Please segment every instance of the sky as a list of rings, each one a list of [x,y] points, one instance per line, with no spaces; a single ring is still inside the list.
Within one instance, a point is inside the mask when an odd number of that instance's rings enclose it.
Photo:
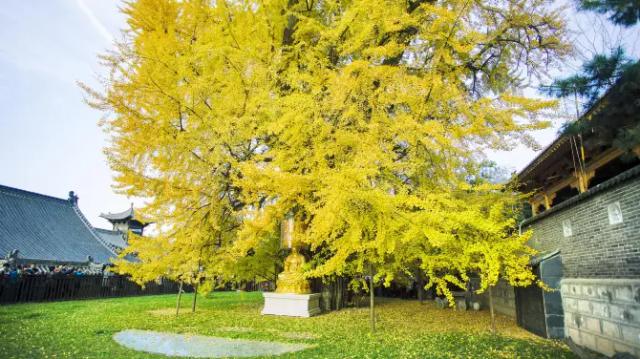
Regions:
[[[126,17],[118,11],[122,2],[109,0],[3,0],[0,9],[0,184],[63,198],[73,189],[80,198],[79,207],[94,226],[108,228],[108,222],[98,217],[101,212],[118,212],[126,209],[133,203],[140,205],[141,201],[116,194],[112,188],[113,174],[107,164],[103,151],[108,137],[97,124],[103,114],[88,107],[83,101],[83,93],[77,84],[77,80],[98,88],[97,78],[106,71],[100,66],[97,56],[113,47],[113,40],[121,37],[120,30],[126,27]],[[580,61],[593,53],[620,43],[624,44],[630,54],[636,57],[640,54],[640,30],[636,27],[624,30],[611,25],[601,16],[577,12],[570,5],[565,12],[572,32],[572,42],[577,45],[576,59],[569,60],[560,71],[553,71],[548,75],[569,74],[578,69]],[[520,170],[535,157],[536,152],[519,146],[511,152],[490,152],[490,158],[510,170]],[[562,103],[559,110],[548,118],[553,127],[533,134],[543,148],[557,136],[557,129],[574,110],[572,103]]]

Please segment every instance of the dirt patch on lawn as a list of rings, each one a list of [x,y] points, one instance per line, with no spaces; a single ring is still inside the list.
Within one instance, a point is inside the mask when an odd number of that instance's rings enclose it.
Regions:
[[[234,326],[232,327],[220,327],[219,330],[229,332],[240,333],[244,333],[253,332],[254,330],[253,328],[245,327],[238,327]]]
[[[315,335],[311,333],[305,332],[284,332],[280,333],[281,336],[288,339],[307,340],[317,339],[318,337]]]
[[[176,315],[176,311],[175,308],[162,308],[160,309],[156,309],[147,311],[147,313],[157,316],[169,316],[173,315],[174,316]]]

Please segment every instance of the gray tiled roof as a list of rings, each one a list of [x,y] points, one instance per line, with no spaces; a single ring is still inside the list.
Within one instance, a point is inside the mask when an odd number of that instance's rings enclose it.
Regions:
[[[124,249],[127,245],[124,236],[123,232],[97,228],[93,228],[96,232],[110,248],[119,250]]]
[[[116,257],[115,253],[108,247],[93,229],[79,209],[72,201],[48,196],[0,185],[0,257],[4,257],[8,253],[15,249],[19,249],[19,258],[44,261],[71,262],[86,262],[88,256],[93,257],[94,262],[103,263],[109,262],[109,258]]]

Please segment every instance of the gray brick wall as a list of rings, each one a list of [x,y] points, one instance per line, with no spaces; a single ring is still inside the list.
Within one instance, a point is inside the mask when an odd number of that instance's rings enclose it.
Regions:
[[[591,190],[563,205],[558,205],[550,211],[531,220],[522,227],[534,229],[530,245],[541,252],[550,252],[559,249],[562,258],[563,276],[561,283],[562,306],[564,313],[564,334],[578,344],[607,355],[625,351],[640,356],[640,177],[636,168],[617,178]],[[622,223],[610,224],[608,206],[618,202],[622,215]],[[563,230],[565,221],[570,222],[571,234],[566,236]]]
[[[525,227],[533,229],[533,236],[529,245],[541,251],[552,251],[560,248],[564,267],[564,278],[640,278],[640,177],[636,177],[611,188],[597,193],[583,200],[531,223]],[[618,224],[609,224],[607,205],[618,201],[622,212],[623,222]],[[565,238],[563,232],[563,223],[566,219],[570,221],[573,234]]]
[[[564,334],[578,344],[609,356],[619,352],[628,352],[640,357],[640,166],[627,172],[614,180],[608,181],[597,187],[524,223],[523,229],[534,229],[530,245],[543,253],[559,250],[562,260],[563,278],[560,282],[560,290],[564,319]],[[512,288],[501,282],[501,288],[496,292],[502,313],[514,316],[515,301]],[[610,224],[608,206],[615,202],[619,202],[623,223]],[[563,223],[567,219],[571,225],[571,235],[564,236]]]

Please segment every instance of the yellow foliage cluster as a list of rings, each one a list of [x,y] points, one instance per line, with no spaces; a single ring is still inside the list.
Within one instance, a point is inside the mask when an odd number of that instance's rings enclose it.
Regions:
[[[533,278],[526,265],[531,251],[524,245],[529,235],[517,235],[512,217],[516,197],[510,188],[479,181],[485,149],[509,149],[519,143],[532,144],[528,131],[547,126],[540,116],[555,103],[519,95],[524,79],[536,75],[568,52],[562,18],[542,0],[448,1],[416,0],[322,0],[216,1],[138,0],[125,5],[129,28],[117,51],[102,58],[112,70],[103,93],[88,89],[94,106],[110,111],[103,124],[113,141],[106,151],[120,192],[150,199],[144,213],[161,228],[157,238],[134,239],[127,253],[137,253],[138,263],[119,262],[119,269],[142,281],[164,274],[182,279],[237,279],[259,274],[268,279],[278,268],[278,223],[286,214],[294,214],[302,229],[297,235],[312,255],[308,276],[365,275],[375,268],[376,278],[388,282],[400,273],[424,272],[441,293],[449,293],[447,283],[462,285],[470,273],[480,273],[484,289],[502,275],[514,283],[529,283]]]

